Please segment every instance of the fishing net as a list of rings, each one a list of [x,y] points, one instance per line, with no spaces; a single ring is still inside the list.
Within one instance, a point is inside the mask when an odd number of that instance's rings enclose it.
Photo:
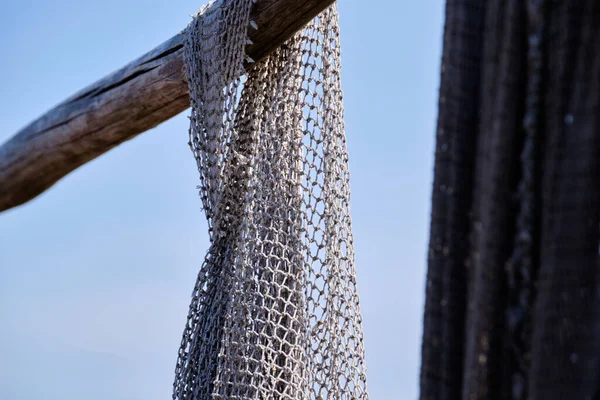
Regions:
[[[600,54],[597,50],[600,45],[600,2],[593,0],[488,0],[457,0],[447,1],[439,108],[421,369],[421,399],[518,400],[600,399]]]
[[[209,225],[210,246],[196,282],[176,366],[173,399],[367,399],[363,339],[356,284],[349,203],[349,177],[344,128],[340,68],[339,30],[335,5],[324,11],[301,31],[261,61],[255,63],[245,54],[249,29],[261,29],[249,18],[253,0],[224,0],[203,7],[186,32],[185,61],[191,103],[190,144],[200,172],[199,192]]]

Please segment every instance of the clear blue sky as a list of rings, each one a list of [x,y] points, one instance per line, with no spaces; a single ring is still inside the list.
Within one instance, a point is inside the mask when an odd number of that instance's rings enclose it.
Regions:
[[[187,111],[78,169],[34,201],[0,215],[0,398],[8,400],[106,400],[162,400],[170,398],[175,358],[194,280],[207,248],[206,224],[196,192],[197,170],[187,143]],[[417,395],[420,343],[438,84],[443,22],[443,1],[340,0],[340,12],[346,121],[352,180],[352,211],[358,278],[366,340],[369,390],[373,399],[414,399]],[[118,68],[184,28],[203,1],[110,0],[91,2],[64,0],[3,0],[0,15],[0,143],[26,124],[79,89]]]

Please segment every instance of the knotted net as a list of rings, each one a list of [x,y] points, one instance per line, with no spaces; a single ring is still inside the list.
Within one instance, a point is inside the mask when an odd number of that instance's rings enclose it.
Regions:
[[[421,399],[526,400],[600,399],[600,52],[591,50],[600,48],[600,3],[596,0],[509,0],[453,0],[447,2],[439,98],[439,105],[421,370]]]
[[[258,28],[249,18],[253,0],[222,0],[203,8],[186,31],[185,61],[191,104],[190,144],[200,172],[200,195],[209,225],[210,246],[196,282],[177,362],[173,399],[367,399],[363,339],[356,284],[349,204],[349,177],[343,118],[342,94],[340,80],[340,48],[336,6],[332,6],[263,60],[255,64],[245,53],[249,30]]]

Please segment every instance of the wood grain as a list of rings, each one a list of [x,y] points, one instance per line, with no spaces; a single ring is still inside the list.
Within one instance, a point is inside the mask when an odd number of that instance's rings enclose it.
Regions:
[[[0,147],[0,212],[27,202],[43,192],[73,170],[124,142],[180,113],[189,107],[188,89],[183,67],[183,31],[115,72],[78,92],[24,128]],[[248,46],[247,52],[254,60],[259,60],[282,43],[335,0],[258,0],[252,12],[252,19],[258,23],[259,30],[249,33],[254,45]]]

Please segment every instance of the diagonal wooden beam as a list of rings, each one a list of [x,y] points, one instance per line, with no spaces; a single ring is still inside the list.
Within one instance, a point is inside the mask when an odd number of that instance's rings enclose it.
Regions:
[[[80,166],[141,133],[152,128],[176,115],[189,107],[188,89],[183,67],[183,36],[182,32],[110,75],[87,87],[64,101],[24,128],[0,147],[0,212],[29,201],[49,188],[63,177]],[[259,60],[282,43],[335,0],[258,0],[250,14],[260,29],[249,34],[253,43],[247,50],[252,59]]]

